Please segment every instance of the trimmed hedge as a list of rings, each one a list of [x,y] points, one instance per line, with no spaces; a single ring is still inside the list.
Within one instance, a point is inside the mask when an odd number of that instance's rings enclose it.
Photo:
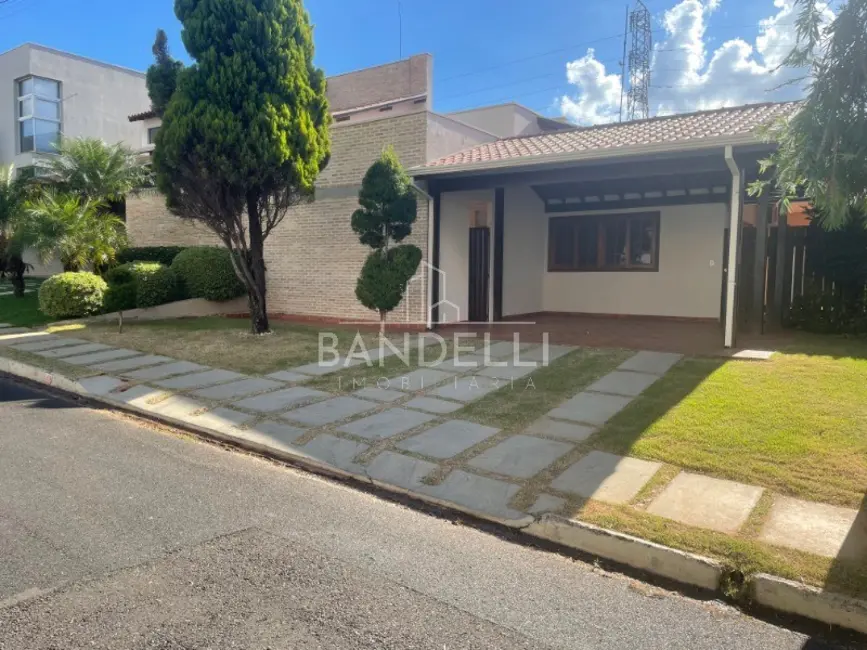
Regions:
[[[105,294],[108,286],[104,279],[97,275],[87,272],[66,272],[51,277],[41,284],[38,295],[40,311],[52,318],[77,318],[97,314],[103,311]]]
[[[157,262],[169,267],[177,255],[186,249],[186,247],[174,246],[153,246],[151,247],[136,247],[128,248],[118,253],[117,259],[120,264],[125,264],[138,261],[151,262]]]
[[[178,300],[184,297],[176,274],[168,267],[157,262],[136,261],[113,268],[105,275],[111,288],[116,288],[118,294],[110,299],[125,307],[106,310],[111,311],[120,311],[124,309],[153,307]],[[131,307],[129,294],[131,290],[123,287],[132,285],[135,295]]]
[[[178,254],[172,265],[187,295],[191,298],[200,298],[216,301],[225,301],[245,294],[245,287],[237,277],[232,264],[230,250],[218,247],[191,247]]]
[[[135,282],[127,282],[118,284],[110,284],[105,295],[104,306],[104,312],[109,313],[121,312],[135,309],[137,305],[137,290]]]

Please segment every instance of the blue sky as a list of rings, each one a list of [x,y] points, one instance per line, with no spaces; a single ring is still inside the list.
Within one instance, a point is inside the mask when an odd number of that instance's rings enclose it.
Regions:
[[[619,95],[619,70],[626,3],[609,0],[401,0],[403,23],[403,55],[427,51],[434,55],[435,110],[448,111],[512,99],[551,116],[565,113],[577,121],[593,122],[611,119],[612,98]],[[764,92],[775,84],[755,40],[762,33],[761,20],[775,18],[776,42],[764,45],[766,51],[789,43],[783,31],[794,19],[786,12],[793,0],[646,0],[653,14],[654,40],[659,48],[654,76],[657,86],[651,89],[652,112],[667,112],[773,98]],[[0,0],[0,52],[28,40],[143,71],[151,62],[150,48],[156,28],[165,27],[176,55],[185,58],[171,0]],[[397,0],[307,0],[314,25],[318,63],[330,75],[398,59],[400,51]],[[748,82],[736,76],[752,65]],[[738,38],[740,46],[721,46]],[[748,86],[734,92],[731,86]]]

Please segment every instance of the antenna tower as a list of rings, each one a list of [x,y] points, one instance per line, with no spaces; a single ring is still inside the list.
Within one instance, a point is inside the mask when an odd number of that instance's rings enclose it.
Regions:
[[[650,12],[641,0],[637,0],[636,8],[629,13],[629,30],[632,36],[631,49],[628,56],[629,78],[629,87],[627,95],[627,120],[650,118],[649,101],[650,73],[652,46],[652,39],[651,16]]]

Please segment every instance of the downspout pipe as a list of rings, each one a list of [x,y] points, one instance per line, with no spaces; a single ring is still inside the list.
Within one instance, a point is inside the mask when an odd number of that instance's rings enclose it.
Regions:
[[[427,244],[427,251],[425,257],[426,261],[431,254],[434,244],[434,200],[432,196],[420,186],[419,180],[412,184],[412,186],[416,192],[427,200],[428,231]],[[425,311],[426,325],[426,329],[429,331],[433,329],[432,314],[432,306],[434,301],[433,292],[433,284],[431,280],[431,274],[433,270],[433,266],[430,262],[426,262],[427,266],[425,276],[427,303]]]
[[[742,173],[734,157],[732,145],[726,145],[724,155],[726,164],[732,175],[732,190],[730,204],[728,257],[727,264],[728,271],[726,289],[726,312],[724,338],[724,347],[733,348],[735,344],[736,322],[736,296],[737,289],[739,248],[741,219],[741,210],[743,198]]]

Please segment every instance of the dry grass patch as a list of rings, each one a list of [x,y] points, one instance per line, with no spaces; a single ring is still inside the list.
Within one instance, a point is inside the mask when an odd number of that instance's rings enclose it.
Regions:
[[[341,353],[348,352],[357,330],[337,327],[325,329],[302,325],[272,322],[273,333],[260,336],[250,335],[248,320],[217,317],[196,318],[127,323],[123,333],[118,333],[115,324],[99,323],[49,328],[52,333],[95,341],[113,346],[131,348],[145,353],[162,355],[244,373],[263,375],[318,361],[319,331],[337,333]],[[366,332],[362,334],[367,345],[373,346],[378,334]]]

